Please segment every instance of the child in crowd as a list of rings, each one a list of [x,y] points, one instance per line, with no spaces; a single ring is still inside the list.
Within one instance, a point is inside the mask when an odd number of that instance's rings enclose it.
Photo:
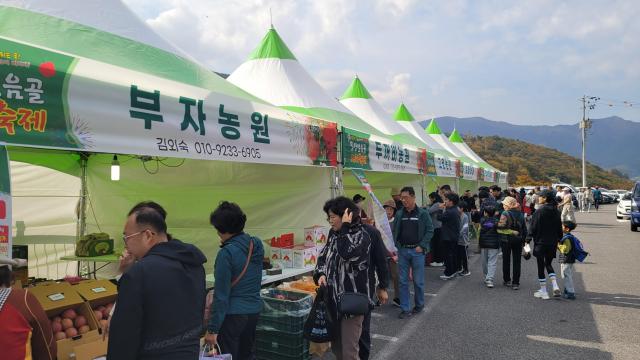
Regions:
[[[483,208],[483,215],[480,221],[479,247],[481,248],[481,254],[483,262],[483,272],[485,285],[489,288],[493,288],[498,256],[500,249],[500,238],[497,230],[497,226],[499,219],[495,214],[495,207],[491,206],[487,206]]]
[[[460,234],[457,247],[457,253],[458,259],[457,263],[459,264],[458,275],[461,276],[467,276],[471,274],[468,267],[468,247],[470,243],[470,233],[469,229],[470,225],[469,217],[468,213],[464,212],[464,208],[459,208],[461,221]]]
[[[576,223],[569,221],[563,221],[563,229],[564,235],[562,239],[558,244],[558,249],[560,253],[559,259],[561,266],[561,274],[564,281],[564,291],[563,296],[565,299],[576,300],[573,278],[574,266],[576,259],[573,249],[575,245],[575,237],[571,233],[576,227]]]

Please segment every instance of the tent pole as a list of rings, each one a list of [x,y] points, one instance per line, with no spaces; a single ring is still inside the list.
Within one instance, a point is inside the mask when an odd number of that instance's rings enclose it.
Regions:
[[[80,166],[81,174],[80,178],[81,182],[81,187],[80,200],[78,212],[78,217],[77,238],[78,240],[85,235],[86,229],[86,214],[88,190],[87,189],[87,170],[89,154],[87,153],[80,153]]]

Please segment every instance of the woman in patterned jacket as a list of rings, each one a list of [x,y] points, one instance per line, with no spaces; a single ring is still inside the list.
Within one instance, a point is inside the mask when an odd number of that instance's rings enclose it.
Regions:
[[[314,275],[315,282],[328,287],[328,302],[329,310],[336,321],[336,331],[338,335],[332,343],[332,351],[338,360],[345,360],[358,359],[359,346],[358,342],[362,331],[363,315],[352,316],[338,313],[337,306],[339,296],[345,292],[355,292],[365,294],[371,300],[368,271],[370,254],[371,238],[361,223],[358,215],[360,210],[351,200],[345,197],[337,197],[326,202],[323,209],[331,226],[327,244],[320,253]]]

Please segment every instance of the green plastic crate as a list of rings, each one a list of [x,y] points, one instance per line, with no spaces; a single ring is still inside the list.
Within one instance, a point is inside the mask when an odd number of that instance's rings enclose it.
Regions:
[[[264,331],[258,330],[256,336],[256,355],[259,360],[306,360],[310,358],[309,349],[309,342],[303,336],[302,332],[292,333],[273,331]]]
[[[288,333],[294,333],[302,331],[308,314],[297,316],[291,316],[274,313],[261,313],[257,325],[257,329],[261,330],[285,332]]]

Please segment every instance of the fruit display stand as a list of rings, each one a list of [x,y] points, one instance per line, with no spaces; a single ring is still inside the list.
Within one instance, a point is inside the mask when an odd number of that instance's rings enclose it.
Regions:
[[[111,263],[117,263],[121,260],[119,258],[120,256],[116,254],[112,254],[110,255],[106,255],[90,257],[66,256],[60,258],[60,260],[65,261],[70,261],[77,262],[78,266],[78,276],[87,275],[85,276],[96,278],[96,274],[97,272]],[[80,274],[81,264],[83,262],[87,263],[88,274]],[[96,263],[102,263],[104,264],[98,267]],[[93,269],[91,269],[91,263],[93,263]]]
[[[265,275],[262,277],[261,284],[263,286],[267,285],[284,280],[307,274],[313,271],[313,268],[301,268],[297,269],[293,268],[283,269],[281,274],[273,275]],[[206,275],[207,287],[212,287],[215,282],[215,278],[213,274]]]

